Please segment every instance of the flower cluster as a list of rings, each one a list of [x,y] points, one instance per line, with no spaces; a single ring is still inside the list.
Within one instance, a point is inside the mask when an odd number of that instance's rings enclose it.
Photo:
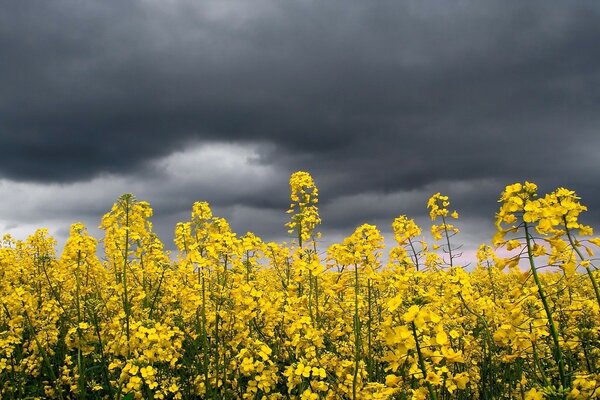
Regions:
[[[287,212],[292,215],[292,220],[285,225],[289,228],[288,233],[297,233],[300,248],[305,243],[314,238],[318,238],[319,234],[313,231],[321,222],[316,204],[318,203],[318,190],[310,174],[306,172],[299,171],[294,173],[290,178],[291,200],[290,208]]]
[[[427,204],[434,226],[432,243],[422,236],[422,229],[407,215],[399,215],[391,225],[395,240],[384,257],[384,237],[376,226],[365,223],[344,239],[321,252],[318,241],[317,189],[309,173],[299,171],[291,177],[291,243],[267,243],[253,233],[238,235],[224,218],[214,215],[208,202],[194,202],[189,219],[175,226],[175,254],[171,255],[153,230],[151,205],[128,194],[121,196],[100,223],[105,236],[100,241],[91,236],[82,223],[73,224],[61,255],[56,255],[56,241],[42,228],[23,241],[4,236],[0,246],[0,398],[176,399],[459,399],[591,399],[600,397],[600,293],[594,255],[600,240],[579,218],[586,209],[573,191],[562,188],[541,196],[532,182],[509,184],[501,195],[493,245],[480,246],[473,267],[458,252],[457,229],[445,220],[458,220],[458,212],[449,210],[449,198],[436,193]]]
[[[450,205],[448,196],[442,195],[438,192],[431,197],[428,201],[427,206],[430,211],[430,217],[433,222],[439,217],[443,220],[441,225],[432,224],[430,232],[435,242],[445,239],[445,245],[433,244],[434,249],[442,248],[443,252],[448,255],[448,264],[452,267],[455,259],[461,254],[456,254],[457,248],[453,247],[451,244],[450,238],[460,232],[459,229],[452,224],[447,223],[446,218],[448,215],[453,219],[459,219],[458,211],[454,211],[449,214],[448,206]],[[436,264],[440,264],[438,260],[432,258],[431,261],[432,265]]]

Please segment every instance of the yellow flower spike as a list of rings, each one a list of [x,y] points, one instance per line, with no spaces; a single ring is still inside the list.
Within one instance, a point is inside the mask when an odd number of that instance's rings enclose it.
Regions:
[[[392,225],[392,229],[394,233],[394,236],[398,244],[398,245],[402,245],[407,244],[410,239],[415,238],[421,235],[421,230],[416,224],[414,220],[408,218],[403,214],[395,219]]]
[[[313,230],[321,223],[317,208],[315,205],[318,201],[318,190],[310,174],[301,170],[292,174],[290,178],[290,198],[292,202],[290,208],[287,212],[292,215],[291,221],[285,225],[289,228],[288,232],[297,232],[300,246],[315,238],[319,234]]]

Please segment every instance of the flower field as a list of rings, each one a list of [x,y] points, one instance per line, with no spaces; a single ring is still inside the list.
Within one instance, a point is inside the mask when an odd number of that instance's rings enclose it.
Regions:
[[[320,247],[318,191],[309,173],[297,172],[290,177],[289,244],[266,243],[252,233],[236,235],[225,219],[213,215],[207,202],[194,203],[190,219],[175,226],[176,254],[168,254],[152,228],[150,205],[128,194],[121,196],[100,223],[105,236],[99,240],[90,236],[83,224],[74,223],[62,254],[56,254],[56,241],[42,228],[22,242],[5,235],[0,248],[0,398],[181,399],[600,399],[600,274],[594,264],[600,240],[579,218],[586,209],[574,192],[561,187],[550,194],[538,194],[536,185],[528,182],[509,185],[500,196],[496,235],[478,249],[477,265],[465,266],[460,254],[459,214],[451,208],[449,198],[437,193],[427,203],[432,222],[429,243],[410,216],[400,215],[392,223],[393,238],[387,238],[388,248],[384,248],[383,237],[375,226],[363,224],[348,238],[325,249]]]

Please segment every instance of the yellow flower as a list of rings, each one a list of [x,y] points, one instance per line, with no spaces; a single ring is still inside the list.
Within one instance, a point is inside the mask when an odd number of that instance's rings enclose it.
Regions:
[[[463,373],[456,374],[453,378],[453,379],[456,384],[458,388],[462,390],[465,389],[467,384],[470,380],[470,379],[467,373],[463,372]]]
[[[447,334],[443,331],[442,330],[436,333],[436,340],[437,344],[442,345],[444,345],[448,343],[448,338]]]
[[[532,388],[525,393],[525,400],[544,400],[544,397],[543,392],[539,391],[535,388]]]
[[[435,386],[441,385],[442,382],[442,378],[437,374],[433,372],[428,372],[426,379],[426,381],[430,383]]]

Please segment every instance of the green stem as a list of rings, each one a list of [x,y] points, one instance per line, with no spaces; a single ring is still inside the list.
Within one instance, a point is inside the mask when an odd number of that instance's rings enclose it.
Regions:
[[[445,218],[442,214],[442,220],[444,228],[445,235],[448,249],[449,258],[449,262],[451,269],[453,266],[453,259],[452,250],[450,244],[449,233],[448,235],[447,225],[445,219]]]
[[[114,399],[112,386],[109,378],[108,363],[105,354],[100,330],[98,317],[96,311],[88,310],[90,317],[95,329],[96,336],[98,340],[100,353],[102,362],[102,374],[107,388],[109,392],[109,399]]]
[[[314,326],[315,318],[314,320],[313,307],[312,297],[313,295],[313,285],[312,280],[313,282],[312,276],[313,278],[312,270],[309,269],[309,277],[308,275],[309,281],[309,289],[308,300],[309,314],[311,321],[311,322]]]
[[[488,275],[490,279],[493,298],[494,303],[496,303],[496,290],[494,282],[493,274],[492,270],[492,266],[490,264],[488,260],[487,262],[487,267]]]
[[[370,379],[373,377],[373,367],[372,344],[372,300],[371,281],[369,278],[367,281],[367,287],[368,309],[368,319],[367,323],[368,337],[368,356],[367,365]]]
[[[352,391],[353,395],[353,400],[356,400],[356,391],[358,372],[361,355],[360,348],[361,348],[360,343],[361,338],[360,335],[360,322],[358,302],[359,282],[358,266],[355,262],[355,280],[354,301],[355,305],[354,316],[354,323],[355,345],[355,366],[354,370]]]
[[[554,345],[553,354],[558,367],[561,385],[563,389],[567,389],[567,378],[558,334],[552,315],[542,284],[537,272],[532,252],[531,238],[527,222],[524,222],[525,236],[526,237],[527,253],[528,258],[532,275],[537,286],[539,295],[543,305],[547,318],[550,332]],[[564,394],[562,397],[565,398]]]
[[[581,261],[585,260],[584,256],[575,244],[569,229],[567,227],[566,217],[563,216],[567,236],[572,247],[575,251],[579,257]],[[600,290],[597,282],[591,270],[586,268],[588,273],[587,274],[591,281],[595,294],[599,307],[600,305]]]
[[[419,265],[417,253],[415,249],[411,239],[409,238],[408,237],[408,241],[412,251],[414,258],[415,267],[418,272],[419,270]]]
[[[80,289],[81,285],[80,280],[81,250],[78,250],[77,255],[76,274],[76,296],[75,296],[77,311],[77,333],[78,337],[77,360],[79,375],[78,385],[79,387],[79,394],[80,398],[85,399],[86,391],[86,382],[84,361],[82,356],[81,345],[83,341],[81,331],[79,325],[82,321],[81,315],[80,300]]]
[[[318,282],[318,277],[316,274],[314,277],[314,284],[315,302],[314,307],[315,305],[315,311],[314,309],[316,323],[318,328],[319,324],[319,303]],[[313,240],[313,249],[315,257],[317,257],[317,247],[316,242],[317,241]]]
[[[60,382],[58,381],[51,364],[48,359],[48,355],[45,350],[42,346],[38,339],[27,311],[24,311],[24,315],[26,319],[28,328],[29,328],[30,332],[33,337],[37,347],[40,353],[49,373],[50,377],[55,384],[58,392],[59,399],[63,399],[63,396]],[[22,305],[25,307],[25,304]]]
[[[129,231],[130,227],[129,224],[130,202],[131,197],[127,195],[124,197],[125,203],[125,227],[126,231],[125,236],[125,245],[123,255],[123,276],[122,274],[123,286],[124,292],[123,303],[125,314],[127,344],[128,356],[130,351],[130,320],[129,322],[130,314],[128,294],[127,273],[129,245]]]
[[[209,376],[209,353],[207,333],[206,301],[206,294],[205,279],[204,274],[202,268],[198,270],[201,275],[202,304],[202,330],[201,334],[202,338],[203,358],[203,362],[205,387],[205,395],[208,395],[210,387]]]
[[[535,372],[535,367],[539,368],[540,374],[545,384],[548,386],[549,382],[543,369],[540,362],[539,357],[537,353],[537,347],[535,343],[535,339],[530,342],[532,343],[532,347],[534,360],[534,370]],[[530,322],[530,334],[532,331],[532,326]]]
[[[415,340],[416,347],[418,358],[419,366],[423,375],[423,379],[426,380],[427,376],[427,372],[425,363],[420,346],[415,325],[414,322],[411,322],[411,326],[414,340]],[[437,397],[430,382],[426,381],[426,383],[431,399],[432,400],[437,400]]]
[[[152,319],[153,317],[154,308],[156,304],[160,291],[164,278],[165,273],[167,268],[167,266],[163,266],[163,270],[160,277],[157,288],[150,306],[149,315],[148,319]]]

